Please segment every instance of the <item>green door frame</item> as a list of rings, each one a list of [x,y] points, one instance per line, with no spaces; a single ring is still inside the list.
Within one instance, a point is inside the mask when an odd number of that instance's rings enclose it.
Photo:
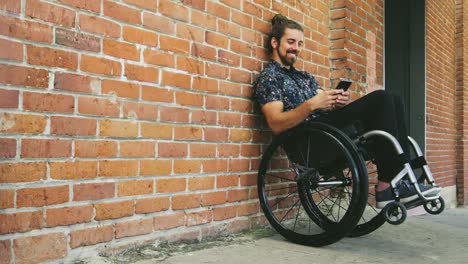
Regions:
[[[384,50],[385,70],[385,89],[390,92],[401,96],[406,108],[406,115],[405,120],[409,133],[418,143],[423,151],[425,150],[425,118],[426,88],[425,37],[425,0],[385,0],[385,46]]]

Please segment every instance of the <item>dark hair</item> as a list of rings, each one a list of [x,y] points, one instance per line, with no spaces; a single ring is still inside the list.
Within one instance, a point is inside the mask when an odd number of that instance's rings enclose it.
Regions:
[[[271,31],[268,35],[268,39],[266,45],[267,50],[271,55],[273,51],[273,47],[271,46],[271,42],[272,38],[274,38],[279,42],[281,38],[284,34],[286,28],[299,30],[303,32],[304,31],[302,26],[296,22],[287,18],[286,16],[280,14],[276,14],[272,19],[272,27]]]

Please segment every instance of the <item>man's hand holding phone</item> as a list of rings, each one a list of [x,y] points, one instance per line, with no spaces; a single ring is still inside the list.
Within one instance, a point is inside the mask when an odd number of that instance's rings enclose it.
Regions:
[[[349,80],[341,80],[337,86],[336,89],[338,90],[342,90],[341,94],[338,95],[336,99],[335,107],[339,107],[338,108],[346,106],[348,104],[349,104],[350,99],[350,95],[348,91],[347,91],[350,86],[351,86],[352,82]]]

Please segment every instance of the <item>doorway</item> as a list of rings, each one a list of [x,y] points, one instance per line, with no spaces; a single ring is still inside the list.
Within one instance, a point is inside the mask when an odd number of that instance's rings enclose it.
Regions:
[[[390,92],[401,96],[406,107],[406,115],[405,120],[409,133],[418,143],[423,151],[425,151],[425,90],[426,92],[425,78],[425,0],[385,0],[385,35],[384,50],[385,72],[385,89]]]

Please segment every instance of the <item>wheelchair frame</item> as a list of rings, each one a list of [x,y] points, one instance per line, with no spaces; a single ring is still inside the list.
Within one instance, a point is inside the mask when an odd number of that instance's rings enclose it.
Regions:
[[[367,172],[358,171],[357,175],[354,167],[350,171],[354,175],[352,179],[346,176],[332,180],[326,179],[319,180],[318,170],[314,168],[307,169],[306,166],[298,165],[292,170],[296,176],[293,182],[286,186],[296,186],[292,190],[297,193],[300,198],[300,203],[308,216],[318,227],[325,231],[321,234],[308,235],[298,234],[295,223],[293,229],[283,226],[281,222],[286,216],[279,219],[274,214],[274,210],[281,210],[280,206],[275,204],[275,209],[269,204],[274,201],[289,198],[292,194],[269,198],[266,196],[271,195],[272,190],[270,186],[264,187],[268,183],[266,179],[268,173],[267,169],[273,166],[274,158],[272,153],[281,145],[287,136],[294,137],[294,132],[288,131],[275,137],[262,158],[258,176],[258,190],[260,202],[265,215],[272,226],[280,233],[288,239],[296,243],[317,246],[321,246],[336,242],[346,235],[354,237],[367,234],[379,228],[385,221],[391,224],[401,224],[406,218],[408,209],[423,205],[427,212],[433,214],[440,214],[445,207],[443,199],[440,195],[432,196],[425,196],[419,188],[417,178],[409,161],[405,161],[403,168],[391,182],[391,187],[395,197],[395,201],[389,203],[374,217],[363,224],[358,224],[359,218],[365,219],[362,215],[366,206],[368,191],[361,185],[365,183],[367,187]],[[359,157],[355,159],[354,166],[366,167],[362,155],[358,149],[364,146],[365,142],[375,137],[383,137],[390,141],[394,147],[397,154],[401,157],[404,152],[396,138],[384,131],[376,130],[367,132],[353,140],[340,130],[329,125],[313,121],[305,130],[312,128],[315,133],[323,133],[337,141],[344,147],[343,153],[349,152],[351,157],[357,152]],[[359,214],[345,224],[342,223],[342,219],[329,219],[328,214],[336,210],[335,205],[340,210],[341,204],[328,206],[326,213],[320,212],[320,203],[315,203],[313,195],[317,194],[316,190],[325,187],[343,189],[342,193],[350,199],[350,194],[357,195],[361,205],[354,205],[352,209],[354,214]],[[405,204],[401,204],[397,185],[406,175],[417,192],[419,199]],[[419,167],[423,169],[424,180],[436,188],[441,188],[436,185],[431,172],[416,141],[412,137],[408,138],[419,162]],[[359,185],[353,185],[355,189],[349,189],[349,180],[357,181],[361,187],[355,188]],[[299,218],[299,209],[295,208],[297,212],[296,218]],[[287,161],[294,165],[295,161],[289,161],[289,156]],[[283,179],[277,184],[283,184]],[[292,206],[286,214],[294,208]]]

